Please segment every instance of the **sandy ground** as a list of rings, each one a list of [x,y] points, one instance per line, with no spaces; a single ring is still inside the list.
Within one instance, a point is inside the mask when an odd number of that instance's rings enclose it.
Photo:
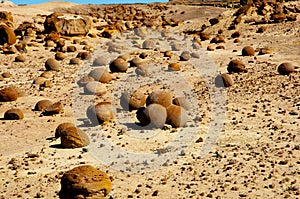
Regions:
[[[69,60],[77,55],[78,51],[73,53],[65,53],[67,58],[61,62],[62,70],[54,73],[51,79],[53,87],[40,90],[38,86],[33,84],[33,80],[44,72],[44,62],[50,57],[54,57],[55,52],[33,39],[27,53],[22,54],[27,58],[25,63],[14,63],[15,55],[0,55],[1,65],[0,72],[10,72],[13,76],[0,82],[0,87],[15,85],[25,91],[25,95],[14,102],[0,103],[0,118],[8,108],[18,107],[23,110],[25,116],[23,120],[13,121],[1,120],[0,137],[1,142],[0,153],[0,198],[58,198],[57,194],[60,189],[60,178],[65,171],[79,165],[90,164],[106,172],[114,178],[112,191],[108,197],[113,198],[254,198],[299,198],[300,190],[300,86],[299,72],[286,76],[279,75],[276,69],[281,62],[289,61],[300,67],[299,51],[300,47],[300,21],[264,25],[268,29],[263,33],[255,33],[261,25],[240,24],[238,29],[241,33],[240,43],[234,43],[231,34],[235,31],[226,29],[233,13],[233,10],[177,5],[169,9],[186,13],[178,15],[167,14],[183,19],[183,26],[168,28],[170,32],[181,32],[187,30],[199,30],[203,23],[208,24],[208,19],[220,15],[224,20],[206,30],[211,36],[216,35],[219,29],[223,29],[226,43],[220,44],[226,48],[207,52],[207,46],[218,46],[207,41],[202,42],[202,48],[199,52],[205,52],[209,60],[213,62],[220,72],[226,72],[227,65],[232,58],[243,60],[248,70],[247,73],[231,75],[236,84],[226,90],[226,116],[223,129],[219,131],[220,135],[215,145],[205,157],[200,157],[199,154],[205,142],[212,115],[211,94],[206,86],[203,76],[198,75],[190,63],[182,64],[182,71],[178,74],[185,78],[192,87],[198,105],[192,113],[191,118],[200,118],[195,134],[184,154],[153,171],[136,173],[120,171],[111,166],[94,159],[91,152],[85,152],[81,149],[62,149],[58,147],[59,140],[53,140],[55,128],[62,122],[73,122],[81,126],[85,120],[85,106],[74,106],[74,92],[77,100],[84,100],[84,96],[76,95],[80,91],[75,86],[78,71],[84,64],[78,66],[69,65]],[[122,128],[115,122],[101,126],[103,137],[127,151],[139,152],[152,151],[164,145],[166,141],[170,141],[179,130],[165,129],[158,132],[159,136],[149,139],[136,139],[127,134],[118,134]],[[12,12],[16,26],[24,21],[41,22],[45,19],[37,14],[47,15],[55,10],[71,13],[79,10],[83,13],[90,9],[80,5],[54,3],[19,7],[0,7],[0,9]],[[32,111],[36,102],[42,99],[49,99],[53,101],[61,101],[64,105],[64,113],[54,116],[41,116],[39,112]],[[273,53],[249,57],[240,56],[242,48],[248,44],[256,48],[268,47],[273,49]],[[161,52],[149,52],[149,57],[145,60],[150,64],[156,63],[165,67],[173,60],[166,60]],[[79,39],[93,46],[97,53],[100,45],[105,46],[109,39],[84,37]],[[114,75],[114,80],[107,86],[110,91],[122,80],[122,74]],[[95,101],[114,98],[111,92]],[[83,127],[88,132],[97,131],[97,128]],[[73,38],[66,40],[66,45],[71,45]],[[75,44],[81,52],[84,45]],[[146,5],[136,5],[146,10]],[[124,170],[130,166],[124,163]],[[203,142],[196,142],[201,137]],[[128,74],[135,70],[130,68]],[[92,61],[88,60],[86,65]]]

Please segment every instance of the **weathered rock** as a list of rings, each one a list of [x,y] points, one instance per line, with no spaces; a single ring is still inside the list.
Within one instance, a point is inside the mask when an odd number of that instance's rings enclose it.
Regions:
[[[112,76],[111,75],[108,71],[107,69],[103,68],[97,68],[93,70],[89,73],[89,76],[93,78],[93,79],[102,83],[108,83],[112,80]]]
[[[15,62],[25,62],[26,60],[26,58],[22,55],[17,55],[19,56],[15,57]]]
[[[83,35],[87,35],[92,27],[92,21],[87,17],[78,17],[70,18],[66,17],[61,14],[57,13],[51,13],[53,14],[47,16],[45,21],[44,24],[44,28],[46,33],[56,32],[62,35],[71,36]]]
[[[174,105],[173,104],[167,107],[167,123],[171,125],[176,128],[184,126],[187,122],[188,120],[188,116],[186,110],[180,106]]]
[[[76,57],[82,60],[86,60],[91,58],[91,56],[89,52],[79,52]]]
[[[86,146],[88,146],[90,143],[89,139],[86,133],[85,133],[80,129],[76,127],[69,127],[67,128],[62,130],[60,134],[61,144],[64,148],[78,148]]]
[[[15,109],[10,109],[6,111],[4,115],[4,119],[9,120],[19,120],[24,118],[24,115],[22,111],[23,110],[17,109],[13,108]]]
[[[94,106],[90,106],[87,111],[87,115],[90,120],[93,124],[103,124],[101,123],[112,121],[114,118],[114,113],[112,104],[109,102],[100,102]]]
[[[219,35],[217,35],[217,36],[213,38],[210,42],[211,43],[225,43],[225,40],[223,36]]]
[[[130,67],[136,67],[140,66],[145,65],[145,62],[140,58],[136,57],[130,61]]]
[[[243,48],[242,51],[242,55],[245,56],[254,56],[255,55],[255,51],[253,47],[249,46],[247,46]]]
[[[74,46],[67,46],[67,52],[76,52],[77,50],[78,49]]]
[[[151,104],[159,104],[165,107],[167,107],[172,104],[172,94],[170,92],[162,90],[155,90],[148,96],[146,102],[147,106]]]
[[[241,33],[240,31],[234,31],[236,32],[232,33],[231,37],[233,38],[237,38],[240,37]]]
[[[13,30],[9,27],[5,25],[0,25],[0,45],[9,44],[7,45],[12,45],[16,43],[16,36]]]
[[[144,49],[154,49],[156,46],[155,41],[150,39],[146,40],[145,40],[142,45]]]
[[[181,53],[183,54],[180,55],[180,60],[183,61],[188,61],[191,57],[190,52],[189,51],[185,51]]]
[[[103,95],[107,92],[107,88],[106,87],[103,83],[96,81],[90,81],[92,82],[88,82],[85,86],[84,89],[85,93],[90,94],[99,95],[97,96]]]
[[[129,100],[129,109],[131,110],[135,110],[140,108],[141,107],[145,106],[147,97],[141,90],[136,90],[131,96]]]
[[[58,125],[55,131],[55,138],[59,138],[61,136],[62,132],[66,130],[68,128],[72,127],[76,127],[76,125],[72,123],[68,122],[64,122],[66,123],[62,123]]]
[[[19,95],[18,90],[16,88],[12,87],[7,87],[9,88],[4,88],[0,90],[0,101],[3,102],[16,101],[18,99]]]
[[[55,71],[59,71],[60,69],[60,63],[56,60],[54,58],[50,58],[45,62],[45,66],[46,70],[51,71],[51,70]]]
[[[77,83],[80,87],[84,86],[90,82],[94,81],[94,78],[87,75],[83,75],[85,76],[81,77]]]
[[[81,59],[77,58],[71,58],[69,64],[72,65],[77,65],[81,63]]]
[[[12,76],[11,73],[7,72],[4,72],[1,74],[3,78],[10,78]]]
[[[112,184],[111,180],[108,175],[104,172],[100,171],[89,165],[84,165],[72,169],[64,173],[61,179],[61,189],[59,193],[60,199],[91,198],[104,199],[110,192],[112,188]]]
[[[43,115],[48,115],[46,116],[58,114],[62,112],[63,110],[63,104],[61,102],[57,102],[49,106],[44,110]]]
[[[189,110],[191,108],[191,104],[183,97],[177,97],[173,99],[173,104],[179,106],[183,107],[184,109]]]
[[[139,76],[145,76],[143,77],[148,76],[149,76],[150,73],[149,72],[146,65],[144,65],[136,67],[135,73]]]
[[[203,32],[200,32],[199,34],[201,41],[209,40],[210,38],[210,37],[207,33]]]
[[[151,104],[145,108],[143,107],[140,108],[136,113],[137,118],[142,126],[147,126],[147,125],[152,128],[152,127],[157,128],[163,127],[166,121],[167,117],[167,113],[166,108],[162,106],[159,104]]]
[[[44,111],[50,106],[53,104],[50,100],[41,100],[37,102],[34,109],[36,111]]]
[[[224,73],[220,75],[217,75],[216,79],[215,77],[215,83],[216,87],[229,87],[233,85],[234,83],[234,82],[230,75],[229,75],[225,73]]]
[[[0,14],[0,23],[7,25],[9,27],[13,28],[14,24],[13,26],[13,20],[12,13],[10,12],[5,11],[1,11]]]
[[[289,74],[294,72],[295,70],[295,66],[291,63],[287,62],[283,62],[285,63],[280,64],[277,69],[280,74],[283,75],[289,75]]]
[[[66,56],[63,52],[57,52],[55,55],[55,59],[58,60],[63,60],[67,57]]]
[[[93,62],[93,66],[105,66],[109,64],[110,60],[106,57],[102,56],[99,56],[95,58]]]
[[[119,58],[116,59],[110,63],[109,67],[111,72],[126,72],[128,68],[128,62],[123,59]]]
[[[245,64],[239,60],[231,60],[229,64],[228,63],[227,71],[230,73],[234,73],[247,72],[247,69],[245,68]]]
[[[177,63],[172,63],[168,65],[168,70],[171,71],[180,71],[181,68],[179,64]]]

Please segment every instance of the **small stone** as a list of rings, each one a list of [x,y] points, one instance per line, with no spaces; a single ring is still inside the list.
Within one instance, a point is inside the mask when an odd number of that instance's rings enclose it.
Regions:
[[[130,67],[136,67],[140,66],[145,65],[145,62],[141,59],[137,57],[136,57],[130,61]]]
[[[247,46],[243,48],[242,51],[242,55],[245,56],[254,56],[255,55],[255,51],[253,47],[249,46]]]
[[[214,51],[215,50],[213,46],[209,45],[208,47],[207,45],[207,51]]]
[[[9,120],[19,120],[24,118],[24,116],[23,112],[19,109],[11,109],[7,111],[6,111],[4,115],[4,119]]]
[[[217,43],[215,44],[221,43],[225,43],[225,40],[223,36],[219,35],[217,35],[217,36],[213,38],[210,42],[211,43]]]
[[[91,56],[89,52],[79,52],[76,57],[82,60],[87,60],[91,58]]]
[[[183,107],[184,109],[189,110],[191,107],[190,103],[183,97],[177,97],[173,99],[173,104],[179,106]]]
[[[228,74],[224,73],[220,75],[216,75],[218,76],[215,78],[215,83],[216,87],[229,87],[233,85],[234,83],[234,82],[230,75]]]
[[[126,72],[128,68],[128,61],[127,63],[124,59],[118,58],[113,61],[111,63],[109,67],[111,71],[111,72],[115,73],[113,72]]]
[[[172,63],[168,65],[168,70],[171,71],[180,71],[181,68],[179,64],[177,63]]]
[[[15,62],[25,62],[26,60],[26,58],[22,55],[17,55],[19,56],[15,57]]]
[[[101,124],[105,122],[108,122],[114,119],[114,113],[112,104],[109,102],[101,102],[99,103],[95,105],[97,106],[90,106],[87,111],[87,115],[90,120],[93,124]]]
[[[50,100],[41,100],[37,102],[34,109],[36,111],[44,111],[50,106],[53,104]]]
[[[66,56],[63,52],[57,52],[55,55],[55,59],[58,60],[63,60],[67,57]]]
[[[67,52],[76,52],[77,50],[75,46],[67,46]]]
[[[247,72],[247,69],[245,68],[245,64],[239,60],[231,60],[229,64],[228,63],[227,71],[230,73],[234,73]]]
[[[81,60],[78,58],[74,58],[70,59],[70,60],[69,64],[72,65],[77,65],[81,63]]]
[[[55,71],[59,71],[60,69],[60,63],[56,60],[52,58],[50,58],[45,62],[45,66],[46,70],[51,71],[51,70]]]
[[[157,91],[153,91],[147,98],[146,102],[147,106],[151,104],[159,104],[165,107],[167,107],[172,104],[172,94],[170,92],[161,90],[155,90]]]
[[[191,57],[196,58],[200,58],[200,54],[199,54],[195,52],[193,52],[192,54],[191,52]]]
[[[166,108],[162,106],[159,104],[150,104],[150,105],[146,107],[147,108],[141,107],[136,113],[137,119],[139,120],[141,125],[145,126],[149,125],[149,127],[153,128],[158,128],[163,127],[166,121],[167,117],[167,113]]]
[[[289,75],[289,74],[294,72],[295,70],[295,66],[291,63],[287,62],[283,62],[285,63],[280,64],[277,69],[279,73],[279,74],[284,75]]]
[[[145,93],[139,90],[136,90],[132,95],[129,100],[129,108],[130,110],[134,110],[139,109],[139,108],[144,106],[146,103],[147,96],[144,94]]]
[[[240,31],[234,31],[236,32],[232,33],[231,37],[233,38],[237,38],[240,37],[241,34]]]
[[[210,37],[207,33],[203,32],[200,32],[199,34],[201,41],[209,40],[210,38]]]
[[[89,76],[93,78],[93,79],[102,83],[109,83],[112,79],[112,77],[110,73],[109,73],[107,69],[103,68],[95,68],[97,69],[93,69],[89,74]]]
[[[44,77],[38,77],[34,79],[33,84],[41,85],[45,83],[44,82],[46,81],[46,78]]]
[[[262,26],[258,28],[257,33],[262,33],[266,31],[267,29],[267,27],[266,26]]]
[[[176,128],[184,126],[187,122],[188,121],[188,117],[187,113],[185,109],[179,106],[175,105],[169,105],[171,106],[167,107],[167,123],[168,123],[174,127]]]
[[[80,129],[76,127],[69,127],[67,128],[62,130],[60,134],[61,144],[64,148],[80,148],[86,146],[88,146],[90,143],[89,138],[86,133],[85,133]]]
[[[68,122],[64,122],[66,123],[62,123],[58,125],[55,131],[55,138],[59,138],[61,136],[62,132],[66,130],[68,128],[72,127],[76,127],[75,124]]]
[[[13,87],[7,87],[9,88],[4,88],[0,90],[0,101],[3,102],[16,101],[18,99],[19,95],[19,93],[17,89]]]
[[[188,61],[191,57],[190,52],[189,51],[185,51],[181,53],[183,54],[180,55],[180,60],[183,61]]]
[[[11,73],[7,72],[4,72],[1,74],[3,78],[10,78],[12,76]]]
[[[103,95],[107,92],[107,88],[106,87],[103,83],[96,81],[92,81],[88,83],[87,83],[84,88],[85,93],[92,94],[99,96]]]
[[[61,102],[57,102],[47,107],[46,110],[44,110],[43,114],[48,116],[58,114],[62,112],[63,110],[63,104]]]
[[[90,82],[94,81],[94,78],[87,75],[86,75],[82,77],[81,77],[79,81],[77,83],[80,87],[84,86]]]
[[[149,76],[149,72],[147,68],[147,66],[143,65],[144,66],[140,66],[136,67],[135,73],[139,76],[143,76],[146,77],[144,76]]]
[[[145,40],[142,45],[144,49],[155,49],[156,45],[154,41],[150,39],[146,40]]]
[[[93,62],[93,66],[104,66],[108,65],[110,61],[109,60],[107,57],[101,56],[99,56],[95,58]]]

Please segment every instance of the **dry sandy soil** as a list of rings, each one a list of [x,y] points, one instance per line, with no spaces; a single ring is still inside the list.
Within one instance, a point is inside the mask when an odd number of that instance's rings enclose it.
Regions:
[[[190,83],[198,105],[190,117],[199,119],[197,131],[186,151],[176,158],[153,171],[136,173],[128,171],[120,171],[93,158],[92,154],[81,149],[63,149],[59,147],[59,140],[52,139],[56,128],[61,122],[73,122],[80,125],[87,121],[85,114],[86,107],[74,106],[74,98],[85,101],[76,87],[77,71],[84,65],[88,65],[94,60],[90,60],[80,65],[69,65],[69,60],[79,52],[66,53],[67,58],[61,62],[62,70],[49,77],[54,87],[41,89],[32,82],[45,71],[44,64],[47,58],[54,57],[55,52],[33,39],[26,53],[22,54],[27,58],[24,63],[13,62],[17,54],[8,55],[0,54],[1,72],[9,72],[13,76],[0,82],[0,87],[15,85],[25,92],[24,96],[13,102],[0,103],[0,118],[8,108],[18,107],[23,110],[25,117],[21,120],[13,121],[1,120],[0,137],[0,198],[58,198],[62,173],[78,165],[89,164],[101,169],[113,177],[113,188],[108,197],[113,198],[300,198],[300,73],[296,72],[288,76],[278,75],[277,66],[283,62],[289,61],[300,67],[300,21],[262,25],[268,27],[264,33],[255,33],[261,25],[240,24],[237,29],[241,32],[240,43],[234,43],[231,34],[236,30],[226,30],[231,21],[234,10],[209,7],[196,7],[180,5],[169,5],[169,11],[165,11],[166,16],[173,16],[170,10],[178,10],[174,17],[184,20],[183,25],[169,28],[169,32],[182,32],[188,30],[200,30],[203,23],[209,25],[208,18],[220,16],[222,20],[219,24],[207,28],[206,32],[213,36],[221,29],[226,42],[221,44],[226,48],[206,52],[207,46],[218,46],[207,41],[201,42],[203,51],[209,60],[214,63],[220,72],[224,73],[231,59],[241,59],[246,65],[247,73],[233,74],[234,85],[226,89],[226,116],[223,129],[218,132],[220,134],[215,145],[206,156],[200,158],[199,153],[205,142],[212,115],[210,93],[202,76],[197,74],[194,68],[188,63],[182,63],[182,71],[178,73]],[[154,150],[162,146],[182,129],[171,129],[157,130],[159,135],[148,139],[133,138],[127,133],[120,133],[121,128],[116,121],[102,126],[102,136],[106,137],[109,141],[126,150],[141,153]],[[41,29],[45,18],[37,14],[47,15],[56,10],[68,13],[88,13],[91,7],[72,4],[59,3],[27,6],[1,6],[0,10],[12,12],[16,26],[24,21],[35,22]],[[33,110],[35,103],[42,99],[49,99],[53,101],[61,101],[64,105],[64,112],[55,116],[43,116]],[[161,52],[148,51],[147,63],[162,65],[164,69],[173,60],[167,60]],[[241,55],[242,47],[250,45],[257,49],[266,47],[274,49],[269,54],[246,57]],[[92,46],[97,53],[100,45],[104,46],[110,39],[83,37],[79,39]],[[125,74],[113,74],[114,80],[107,86],[111,92],[96,100],[113,99],[112,91]],[[153,12],[145,5],[135,5],[149,12]],[[135,167],[126,162],[123,169]],[[82,127],[87,131],[96,131],[91,127]],[[84,45],[75,44],[81,52]],[[65,40],[69,46],[74,38]],[[128,73],[135,71],[131,67]],[[199,64],[204,67],[206,62]],[[82,117],[76,115],[79,111]],[[131,54],[130,59],[136,56]]]

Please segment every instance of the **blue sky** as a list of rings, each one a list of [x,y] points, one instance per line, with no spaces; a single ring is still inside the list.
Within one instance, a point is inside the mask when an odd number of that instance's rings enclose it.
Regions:
[[[89,4],[87,3],[96,4],[112,4],[129,3],[141,3],[158,2],[166,2],[169,0],[113,0],[109,1],[105,0],[61,0],[67,2],[72,2],[82,4]],[[36,4],[40,3],[49,2],[49,0],[9,0],[11,1],[15,4]]]

